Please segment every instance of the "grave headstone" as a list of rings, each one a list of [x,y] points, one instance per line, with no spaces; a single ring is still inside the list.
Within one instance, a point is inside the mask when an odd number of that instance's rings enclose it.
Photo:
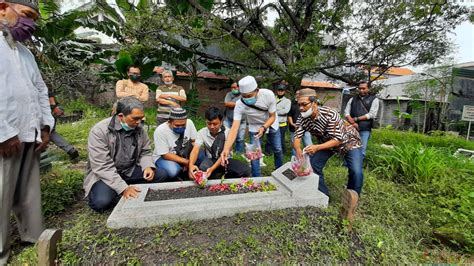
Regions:
[[[58,229],[46,229],[40,236],[37,246],[38,258],[38,265],[45,266],[56,265],[55,261],[57,257],[57,244],[61,241],[62,235],[62,230]]]
[[[272,177],[262,177],[248,178],[256,182],[269,182],[276,186],[276,191],[258,192],[252,192],[239,194],[221,195],[201,197],[146,201],[145,199],[149,190],[161,190],[172,189],[179,193],[181,187],[197,186],[193,181],[136,185],[142,190],[137,199],[126,200],[122,198],[114,209],[107,221],[107,226],[112,228],[133,227],[145,227],[177,222],[185,220],[202,220],[234,215],[238,213],[253,211],[263,211],[296,207],[314,206],[319,207],[327,207],[329,198],[318,190],[319,177],[315,174],[303,177],[288,177],[288,170],[292,164],[287,163],[272,173]],[[240,179],[227,179],[224,183],[238,183]],[[208,185],[220,184],[221,180],[209,180]]]

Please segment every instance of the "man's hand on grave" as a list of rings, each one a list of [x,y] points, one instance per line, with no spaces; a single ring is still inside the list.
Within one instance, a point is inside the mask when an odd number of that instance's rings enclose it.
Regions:
[[[138,197],[140,191],[141,191],[138,187],[132,186],[128,186],[122,193],[122,195],[125,199],[136,198]]]
[[[200,170],[199,169],[196,165],[195,165],[191,165],[193,166],[190,166],[188,173],[189,178],[192,180],[196,179],[195,178],[194,173]]]
[[[207,178],[209,178],[212,174],[214,170],[211,166],[210,168],[207,169],[206,174]]]
[[[146,181],[152,181],[154,177],[155,173],[154,169],[150,167],[147,168],[146,167],[143,173],[143,176]]]

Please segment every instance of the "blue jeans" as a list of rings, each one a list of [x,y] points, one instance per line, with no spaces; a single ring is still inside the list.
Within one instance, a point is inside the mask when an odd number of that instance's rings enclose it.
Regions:
[[[282,126],[284,127],[279,127],[280,133],[281,142],[282,150],[283,154],[287,153],[286,152],[285,142],[285,138],[286,132],[288,128],[288,126]],[[265,154],[269,154],[273,152],[272,149],[270,141],[269,142],[267,138],[267,140],[265,146]]]
[[[155,163],[156,168],[155,177],[158,181],[156,182],[163,182],[174,181],[178,180],[178,178],[183,172],[183,167],[178,163],[174,161],[164,159],[163,157],[160,157]],[[205,155],[203,152],[199,152],[198,158],[195,164],[195,165],[199,165],[202,161],[204,159]]]
[[[361,137],[362,147],[362,151],[363,157],[365,160],[367,145],[371,135],[371,131],[359,131],[360,137]]]
[[[304,147],[308,146],[313,144],[312,141],[310,132],[306,131],[304,134],[302,139]],[[293,145],[295,132],[290,132],[291,142],[291,146],[293,147]],[[294,148],[292,148],[292,155],[295,155],[296,153],[294,149]]]
[[[266,136],[267,136],[267,141],[270,142],[274,155],[274,159],[275,169],[276,169],[282,166],[283,162],[283,154],[281,144],[281,140],[280,131],[274,129],[270,127],[268,132]],[[260,160],[252,160],[251,163],[252,176],[257,177],[261,176],[260,171]],[[250,139],[250,143],[253,143],[255,134],[257,134],[254,132],[249,132]]]
[[[115,206],[120,199],[120,195],[103,181],[101,180],[94,183],[89,193],[88,198],[89,202],[88,203],[91,208],[96,211],[101,212],[109,209]],[[136,166],[131,176],[130,177],[120,176],[128,185],[133,184],[154,183],[159,182],[155,174],[153,181],[146,181],[143,177],[143,172],[140,166]]]
[[[235,143],[235,151],[239,153],[244,153],[244,142],[246,130],[247,125],[245,119],[243,122],[242,120],[237,134],[237,135]],[[224,121],[224,125],[229,131],[231,127],[233,122],[233,121],[230,120],[226,118]]]
[[[363,161],[362,148],[359,148],[348,151],[344,156],[344,160],[349,171],[347,189],[351,189],[356,191],[360,195],[362,189],[364,177],[363,174],[362,165]],[[311,156],[311,165],[315,173],[319,175],[319,190],[323,193],[329,196],[329,191],[325,183],[323,169],[327,161],[327,160],[335,153],[329,150],[322,150]]]

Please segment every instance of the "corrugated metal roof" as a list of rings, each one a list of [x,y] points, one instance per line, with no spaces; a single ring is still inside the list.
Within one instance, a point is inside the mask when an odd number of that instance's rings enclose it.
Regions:
[[[431,78],[427,76],[423,76],[419,74],[415,74],[415,75],[394,77],[382,80],[374,81],[374,84],[379,84],[384,85],[384,89],[378,93],[378,98],[385,100],[396,100],[398,96],[399,100],[413,100],[409,96],[405,91],[405,90],[410,84],[414,82],[426,80],[430,80]],[[435,97],[434,101],[439,102],[439,98]],[[447,95],[444,100],[446,103],[447,99]]]

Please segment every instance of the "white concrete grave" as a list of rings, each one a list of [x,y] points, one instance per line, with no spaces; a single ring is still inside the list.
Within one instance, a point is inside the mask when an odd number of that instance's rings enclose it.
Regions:
[[[318,190],[319,177],[315,174],[303,177],[290,176],[286,170],[291,171],[291,163],[287,163],[273,172],[271,177],[263,177],[249,178],[256,182],[269,181],[277,187],[276,191],[262,192],[251,192],[239,194],[218,195],[214,196],[193,198],[187,198],[168,200],[144,201],[149,189],[158,190],[175,189],[197,185],[192,181],[135,185],[142,189],[138,199],[121,199],[107,220],[107,226],[111,228],[136,227],[146,227],[188,220],[202,220],[234,215],[238,213],[253,211],[263,211],[296,207],[314,206],[319,207],[327,207],[329,198]],[[227,179],[224,183],[237,183],[241,179]],[[221,180],[210,180],[207,185],[219,184]]]

